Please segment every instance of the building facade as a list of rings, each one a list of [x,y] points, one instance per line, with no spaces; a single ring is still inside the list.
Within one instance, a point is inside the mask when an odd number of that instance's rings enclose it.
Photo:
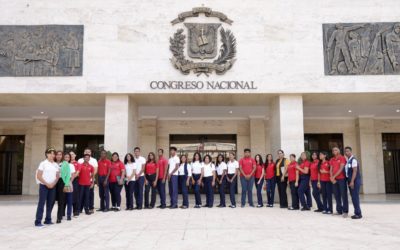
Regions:
[[[276,153],[276,149],[283,149],[287,155],[304,151],[330,150],[334,146],[351,146],[362,164],[363,192],[369,194],[400,192],[400,67],[400,19],[396,11],[400,6],[397,0],[320,1],[316,0],[228,1],[147,1],[127,0],[107,1],[49,0],[17,2],[1,0],[4,13],[0,17],[0,103],[1,194],[37,194],[34,174],[47,146],[80,151],[88,146],[95,150],[102,148],[124,154],[140,146],[144,155],[159,148],[167,149],[171,145],[177,145],[181,152],[201,151],[213,154],[235,151],[241,157],[244,148],[251,148],[254,154]]]

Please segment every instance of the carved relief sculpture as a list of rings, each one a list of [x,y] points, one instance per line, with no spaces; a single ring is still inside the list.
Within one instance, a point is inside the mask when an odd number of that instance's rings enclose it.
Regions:
[[[24,26],[4,25],[0,27],[0,76],[82,76],[83,37],[83,25],[50,25]]]
[[[337,24],[323,24],[325,72],[326,75],[361,75],[394,74],[400,74],[400,69],[399,65],[400,59],[400,23],[366,23],[344,24],[339,23]]]

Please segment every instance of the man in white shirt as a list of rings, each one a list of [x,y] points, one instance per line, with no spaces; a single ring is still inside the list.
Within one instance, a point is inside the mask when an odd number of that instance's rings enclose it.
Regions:
[[[142,209],[143,205],[143,191],[145,179],[144,175],[146,160],[143,156],[140,155],[141,151],[139,147],[135,147],[134,150],[134,158],[136,169],[136,180],[134,190],[134,194],[136,202],[136,209]]]
[[[36,175],[36,179],[38,184],[40,185],[39,190],[39,199],[36,213],[35,226],[38,227],[43,227],[42,221],[44,210],[44,206],[46,202],[46,216],[44,224],[48,224],[49,225],[53,224],[51,220],[51,214],[55,197],[56,191],[54,187],[57,183],[60,177],[59,167],[54,161],[56,150],[52,148],[45,150],[46,160],[42,161],[39,166]]]
[[[345,171],[351,197],[354,208],[354,212],[355,214],[350,218],[355,219],[360,219],[362,218],[362,214],[360,206],[359,194],[361,183],[361,177],[360,173],[359,164],[357,160],[352,153],[352,148],[347,146],[346,148],[345,146],[345,154],[347,161],[345,167]]]
[[[89,164],[94,167],[94,172],[93,176],[96,176],[98,167],[98,163],[96,159],[92,157],[92,153],[91,149],[87,148],[84,151],[84,155],[90,155],[90,157]],[[89,207],[90,213],[93,213],[94,211],[94,184],[93,187],[90,188],[89,195]],[[80,158],[78,161],[79,164],[83,164],[84,162],[84,158]]]
[[[178,208],[177,204],[178,194],[178,171],[180,163],[180,159],[179,158],[176,154],[177,148],[175,147],[171,147],[170,150],[170,156],[168,163],[168,171],[169,191],[171,204],[169,208],[174,209]]]

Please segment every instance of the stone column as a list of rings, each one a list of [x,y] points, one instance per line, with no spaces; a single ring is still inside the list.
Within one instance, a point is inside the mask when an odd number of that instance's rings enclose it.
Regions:
[[[276,159],[276,153],[278,149],[282,149],[285,153],[288,158],[290,153],[295,153],[297,157],[302,152],[304,151],[304,129],[303,106],[302,95],[281,95],[273,99],[271,104],[270,121],[270,137],[272,154]]]
[[[155,154],[157,158],[157,118],[155,117],[149,117],[142,119],[140,122],[140,140],[139,145],[140,145],[143,156],[147,158],[148,153],[152,152],[155,153]],[[167,153],[167,148],[164,148],[164,152]]]
[[[36,182],[35,174],[38,167],[41,161],[45,160],[45,151],[49,145],[50,123],[47,117],[33,117],[32,127],[31,146],[31,163],[28,169],[24,169],[23,182],[23,187],[28,187],[22,192],[25,194],[38,194],[38,188]],[[61,151],[62,149],[56,149]]]
[[[384,169],[382,168],[378,168],[378,155],[375,132],[374,119],[373,117],[359,117],[356,124],[357,130],[357,135],[359,151],[359,156],[356,155],[356,158],[360,160],[361,166],[361,171],[362,175],[363,183],[362,189],[364,194],[372,194],[383,193],[385,192]]]
[[[254,156],[256,154],[261,154],[263,158],[265,157],[266,153],[266,145],[265,143],[266,139],[265,122],[265,117],[255,116],[251,116],[250,119],[250,147]]]
[[[107,95],[105,103],[105,128],[104,133],[105,149],[112,152],[118,152],[122,160],[127,152],[132,152],[134,147],[137,145],[138,125],[138,107],[132,98],[128,95]]]

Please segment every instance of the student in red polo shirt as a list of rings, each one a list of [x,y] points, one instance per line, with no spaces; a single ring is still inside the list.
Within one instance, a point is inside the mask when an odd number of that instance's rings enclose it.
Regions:
[[[329,162],[327,156],[327,152],[320,152],[319,157],[320,160],[318,168],[319,168],[320,174],[321,191],[323,200],[323,214],[332,214],[333,210],[332,205],[332,183],[330,179],[330,167]]]
[[[255,184],[257,192],[257,204],[258,202],[257,208],[259,208],[263,207],[262,190],[264,182],[264,177],[263,179],[264,173],[264,163],[260,154],[257,154],[255,157],[256,164],[255,179]]]
[[[148,155],[147,161],[145,167],[145,198],[145,209],[151,209],[155,207],[156,199],[156,189],[158,180],[159,170],[155,157],[155,154],[151,151]],[[151,197],[150,206],[149,203],[149,198],[150,188],[151,190]]]
[[[296,167],[299,173],[298,192],[299,197],[301,205],[302,205],[301,211],[309,211],[311,206],[310,207],[310,203],[311,197],[308,197],[307,193],[309,192],[310,175],[309,174],[310,163],[307,159],[307,155],[304,151],[302,154],[301,152],[300,162]],[[307,202],[306,200],[307,197]]]
[[[276,184],[275,179],[275,171],[276,173],[275,166],[276,166],[274,162],[272,154],[268,154],[266,157],[266,164],[265,162],[266,168],[265,175],[266,183],[267,203],[267,207],[273,207],[274,201],[275,188]]]
[[[312,161],[310,165],[310,170],[312,189],[312,194],[317,204],[317,209],[313,211],[316,212],[322,212],[323,210],[323,205],[321,201],[321,197],[320,190],[321,186],[320,183],[319,164],[318,154],[317,152],[313,152],[311,157]]]
[[[111,170],[109,178],[109,183],[111,195],[112,207],[111,209],[117,212],[121,210],[120,206],[121,204],[121,193],[122,187],[124,183],[125,173],[125,168],[124,164],[119,158],[119,154],[116,152],[112,153]]]
[[[341,155],[338,147],[334,147],[332,150],[333,157],[329,161],[331,168],[331,181],[333,184],[333,191],[335,196],[336,204],[337,215],[342,215],[346,218],[348,215],[348,201],[347,188],[344,170],[344,167],[347,161],[346,161],[345,157]]]
[[[167,178],[167,171],[168,161],[164,156],[164,150],[162,149],[158,149],[158,160],[157,164],[158,168],[158,175],[157,188],[160,198],[160,205],[157,207],[162,209],[166,208],[166,200],[165,185]]]
[[[249,207],[254,207],[252,196],[252,192],[254,180],[254,174],[256,170],[256,164],[255,160],[251,156],[251,150],[247,148],[245,149],[244,150],[244,156],[239,162],[240,179],[242,187],[241,206],[242,208],[245,207],[246,199],[246,193],[248,196]]]
[[[292,200],[292,206],[287,209],[291,210],[299,210],[299,205],[298,186],[298,170],[296,169],[297,165],[296,156],[295,154],[291,154],[290,157],[290,162],[287,168],[288,178],[288,183],[290,187]]]
[[[111,170],[111,162],[107,157],[107,153],[104,149],[101,152],[100,158],[98,162],[98,184],[99,188],[100,204],[100,209],[96,210],[98,211],[109,212],[110,198],[109,185],[108,181]]]
[[[79,175],[80,195],[80,204],[79,206],[80,208],[82,203],[86,214],[89,215],[93,213],[89,210],[90,194],[90,190],[94,185],[94,168],[93,166],[89,164],[89,161],[91,156],[89,154],[85,154],[84,157],[84,161],[81,165],[79,170],[77,174]]]

